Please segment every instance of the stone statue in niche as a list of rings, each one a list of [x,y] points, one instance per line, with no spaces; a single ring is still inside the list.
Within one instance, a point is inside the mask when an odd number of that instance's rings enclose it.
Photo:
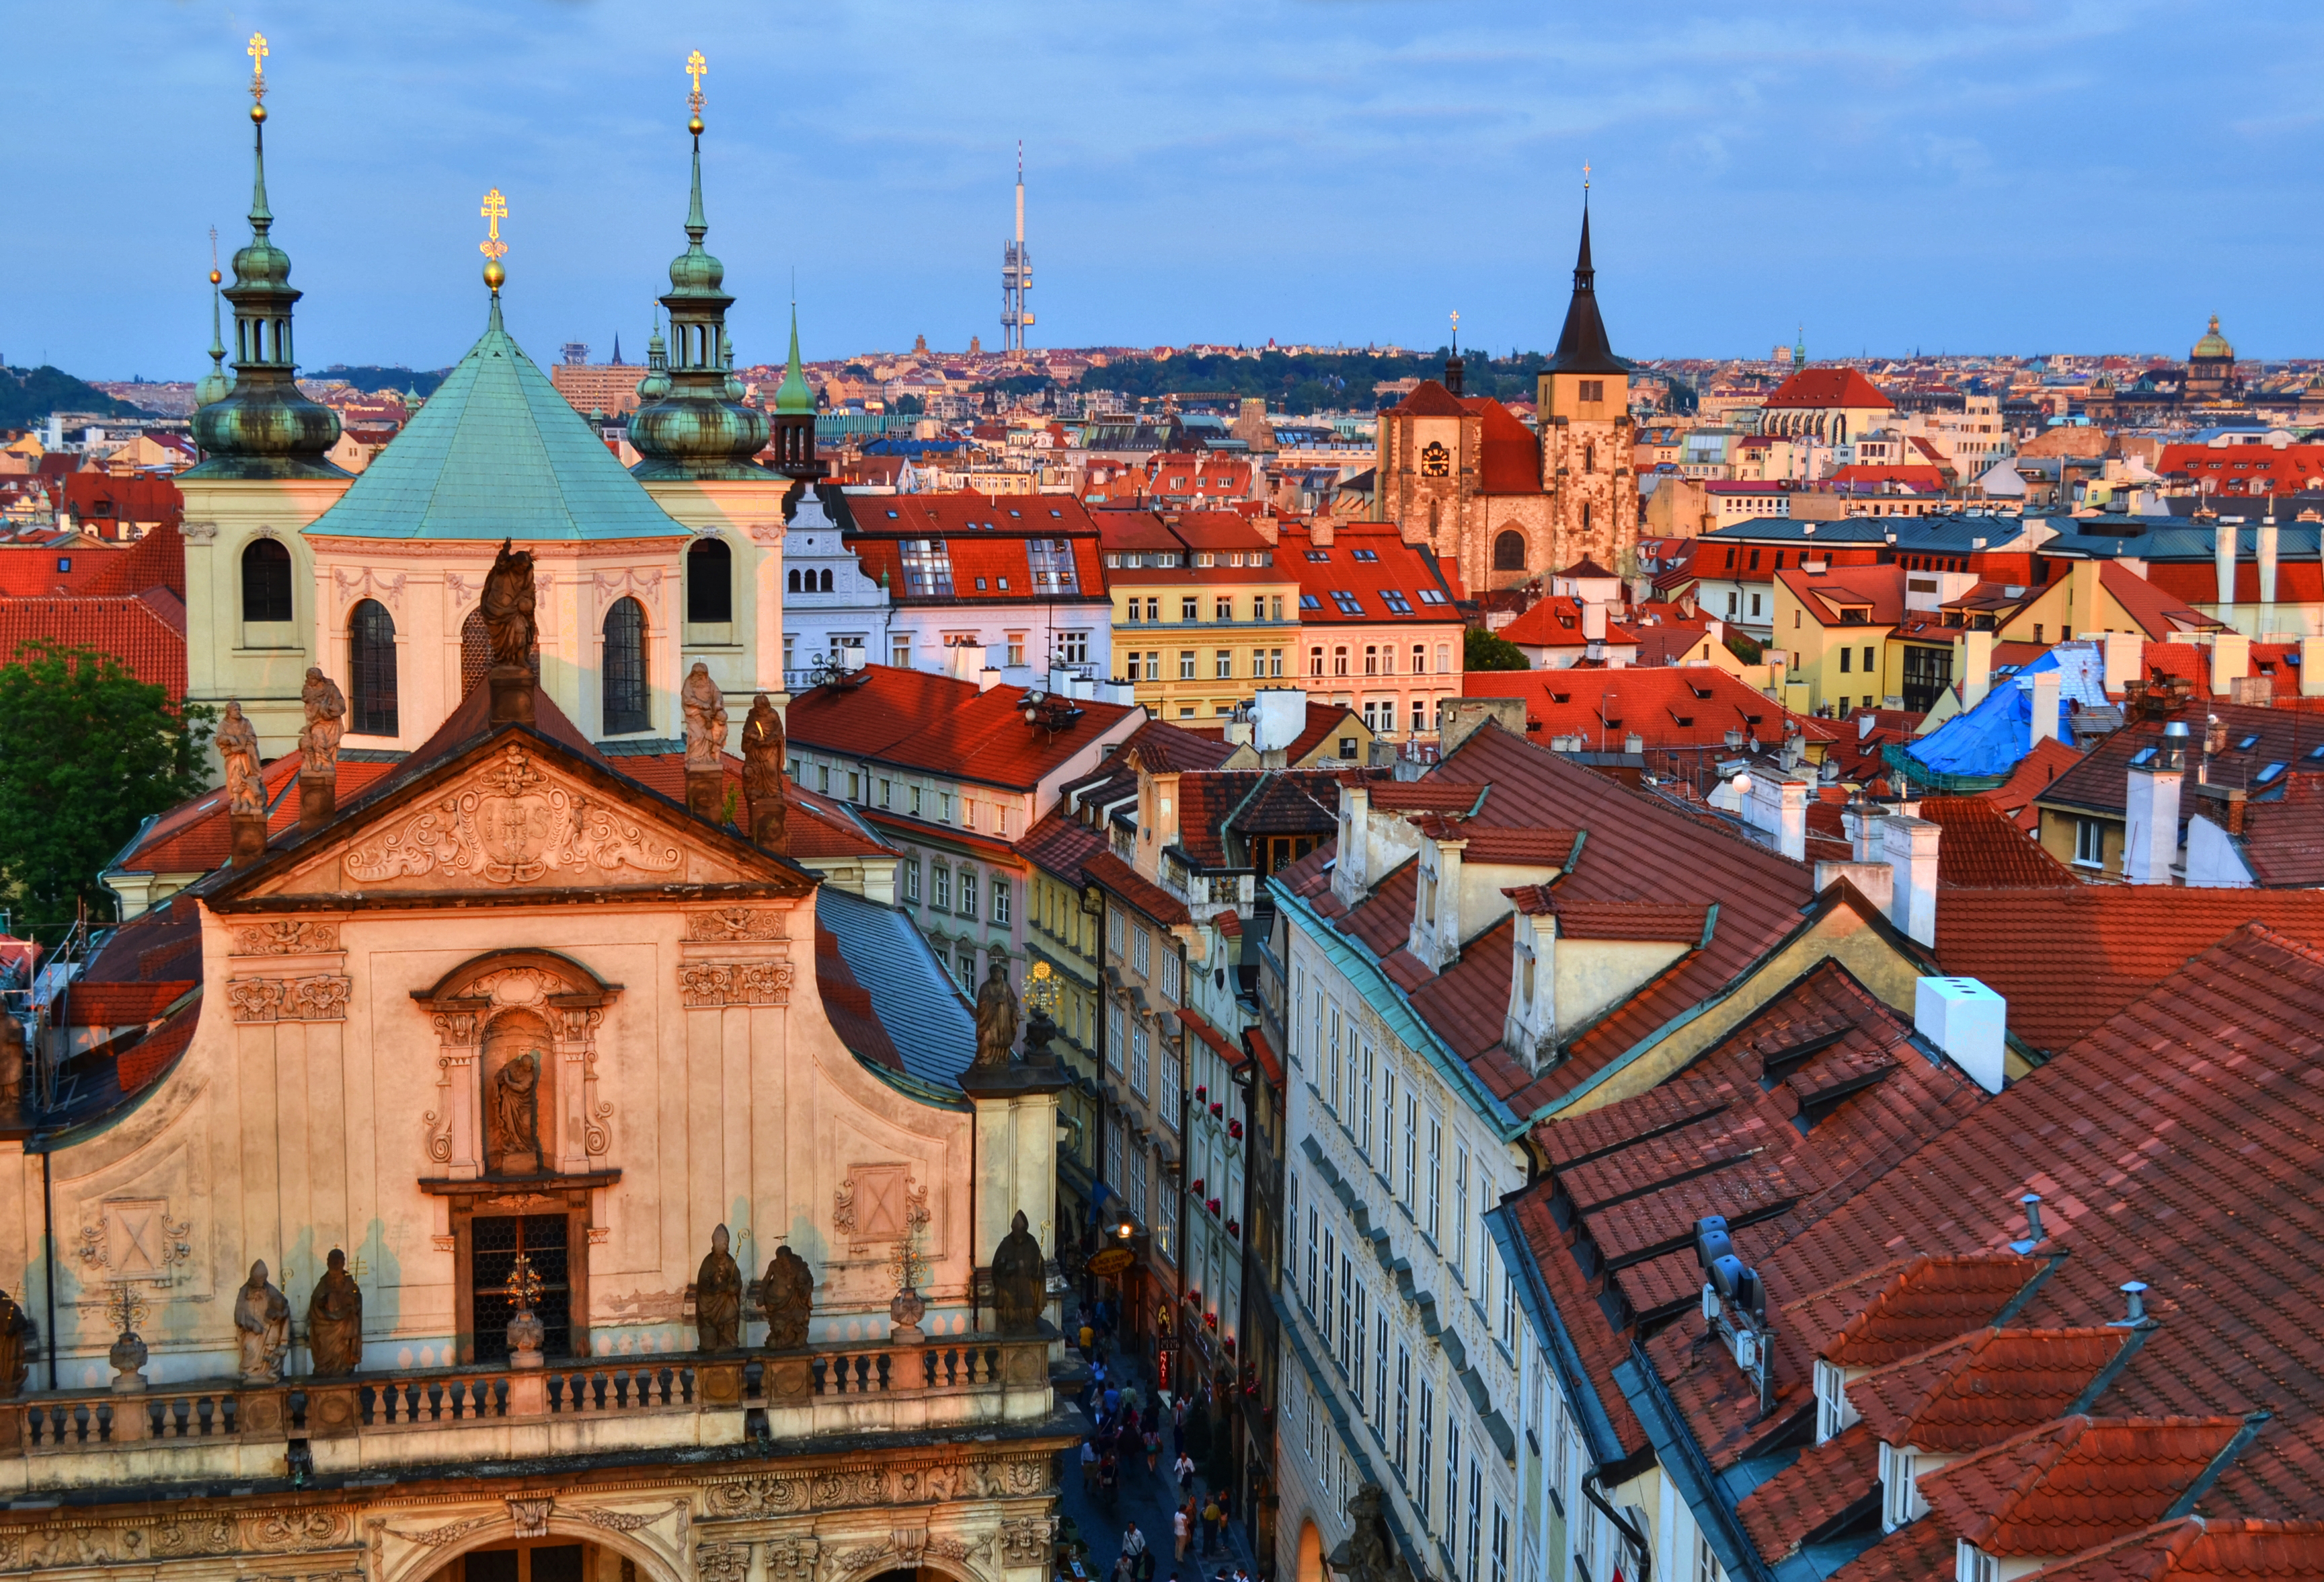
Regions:
[[[228,701],[214,739],[223,764],[229,815],[263,817],[265,810],[265,791],[263,780],[258,734],[236,701]]]
[[[531,551],[512,552],[512,541],[505,540],[484,579],[480,606],[494,666],[530,670],[535,638],[535,613],[537,595]]]
[[[308,1318],[308,1339],[315,1376],[339,1377],[354,1374],[360,1365],[362,1348],[362,1298],[360,1290],[347,1271],[345,1252],[336,1248],[328,1254],[327,1272],[312,1290]]]
[[[733,1349],[740,1342],[742,1284],[740,1268],[731,1254],[729,1229],[722,1223],[713,1233],[710,1250],[700,1264],[696,1283],[696,1321],[699,1351],[715,1352]]]
[[[787,844],[787,794],[784,789],[786,741],[782,719],[763,691],[755,696],[746,717],[742,736],[742,778],[752,841],[765,850],[783,852]]]
[[[0,1398],[12,1399],[21,1393],[26,1380],[33,1351],[36,1329],[28,1315],[4,1291],[0,1291]]]
[[[684,763],[688,771],[718,771],[729,726],[722,692],[710,675],[706,662],[696,661],[680,689],[684,735]]]
[[[306,723],[299,738],[302,774],[314,778],[336,775],[346,704],[342,689],[318,667],[309,667],[301,696]]]
[[[1027,1336],[1038,1333],[1046,1300],[1045,1258],[1038,1243],[1029,1233],[1028,1218],[1021,1209],[1013,1215],[1011,1230],[997,1248],[991,1265],[996,1326],[1003,1336]]]
[[[761,1301],[769,1327],[766,1345],[771,1349],[788,1349],[806,1345],[812,1308],[814,1281],[809,1265],[785,1244],[779,1246],[761,1281]]]
[[[996,958],[990,966],[987,980],[980,989],[975,1004],[976,1049],[972,1064],[975,1069],[998,1069],[1010,1064],[1019,1029],[1020,1009],[1017,995],[1010,983],[1006,965]]]
[[[531,1174],[539,1172],[540,1147],[539,1120],[541,1059],[538,1050],[528,1050],[508,1059],[493,1076],[488,1114],[487,1159],[492,1168],[503,1174]]]
[[[241,1382],[253,1385],[280,1383],[283,1358],[289,1348],[290,1305],[282,1292],[270,1283],[267,1265],[261,1260],[253,1263],[246,1283],[238,1291],[233,1315],[238,1333]]]

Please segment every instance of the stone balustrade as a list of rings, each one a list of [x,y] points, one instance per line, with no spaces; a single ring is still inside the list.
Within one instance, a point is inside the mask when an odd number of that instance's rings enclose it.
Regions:
[[[364,1474],[439,1464],[642,1449],[787,1444],[818,1436],[1043,1421],[1052,1411],[1047,1327],[1039,1337],[961,1336],[925,1344],[829,1343],[785,1351],[641,1360],[572,1359],[527,1370],[498,1366],[386,1371],[255,1387],[224,1382],[161,1385],[138,1395],[91,1390],[34,1392],[0,1405],[0,1497],[134,1482]]]

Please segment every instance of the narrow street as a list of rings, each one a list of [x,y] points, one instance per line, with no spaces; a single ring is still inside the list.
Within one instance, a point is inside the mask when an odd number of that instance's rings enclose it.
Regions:
[[[1155,1556],[1154,1582],[1198,1582],[1231,1576],[1239,1562],[1256,1572],[1240,1512],[1228,1524],[1226,1549],[1200,1553],[1198,1522],[1183,1562],[1175,1559],[1172,1517],[1185,1494],[1171,1475],[1172,1435],[1166,1427],[1155,1470],[1148,1473],[1142,1455],[1123,1463],[1119,1485],[1110,1499],[1084,1487],[1077,1452],[1067,1453],[1062,1471],[1060,1510],[1090,1549],[1084,1565],[1089,1582],[1110,1582],[1111,1568],[1121,1553],[1127,1526],[1135,1522]],[[1084,1405],[1078,1396],[1074,1402],[1085,1432],[1093,1427],[1094,1401]],[[1150,1376],[1141,1374],[1135,1383],[1141,1402],[1151,1401]],[[1210,1490],[1198,1475],[1185,1491],[1198,1494],[1197,1510]]]

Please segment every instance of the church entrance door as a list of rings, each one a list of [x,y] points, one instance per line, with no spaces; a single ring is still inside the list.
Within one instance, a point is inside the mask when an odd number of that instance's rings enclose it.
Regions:
[[[518,1255],[522,1254],[541,1283],[541,1296],[534,1311],[545,1328],[542,1355],[555,1359],[571,1355],[571,1294],[567,1216],[561,1214],[475,1217],[470,1226],[473,1355],[479,1364],[505,1362],[511,1354],[505,1329],[515,1313],[506,1285]]]

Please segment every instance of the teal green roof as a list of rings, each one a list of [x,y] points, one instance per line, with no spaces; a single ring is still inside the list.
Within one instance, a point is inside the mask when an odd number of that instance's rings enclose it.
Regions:
[[[304,530],[317,535],[448,541],[606,540],[687,536],[687,530],[661,510],[505,331],[496,298],[484,335],[399,434],[355,479],[338,503]]]

